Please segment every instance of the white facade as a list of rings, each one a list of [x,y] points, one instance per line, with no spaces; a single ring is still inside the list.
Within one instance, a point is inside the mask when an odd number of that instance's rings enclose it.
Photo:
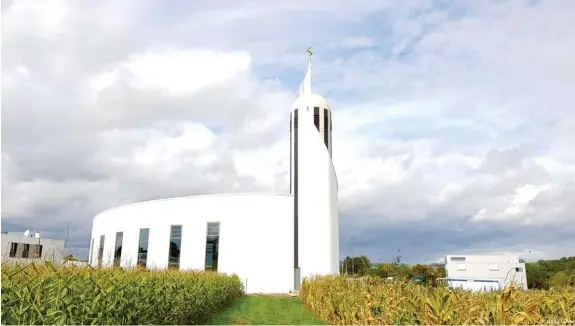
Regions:
[[[491,291],[503,289],[513,283],[520,288],[527,289],[527,279],[525,267],[525,263],[519,262],[519,256],[511,254],[502,254],[468,255],[446,255],[446,267],[447,280],[450,287],[472,290],[478,290]]]
[[[32,233],[30,236],[26,236],[21,233],[13,233],[3,232],[1,235],[2,259],[3,262],[11,261],[14,262],[31,262],[40,260],[45,261],[51,261],[57,264],[61,263],[64,252],[64,240],[58,240],[41,237],[42,236],[36,237]]]
[[[301,276],[306,277],[317,273],[324,274],[337,274],[339,270],[339,228],[337,193],[338,189],[336,177],[329,150],[314,122],[314,107],[327,107],[327,101],[317,101],[322,98],[314,93],[299,98],[294,104],[293,113],[297,112],[298,123],[292,134],[293,138],[292,145],[294,149],[291,153],[297,153],[297,159],[293,158],[291,175],[293,176],[292,193],[297,203],[298,222],[299,244],[299,263],[301,270]]]
[[[140,229],[149,228],[146,267],[153,269],[164,269],[168,267],[170,240],[170,226],[181,225],[181,245],[179,268],[183,270],[204,270],[206,263],[206,250],[207,226],[209,222],[219,222],[219,252],[217,272],[238,275],[243,281],[247,292],[287,293],[292,290],[293,280],[292,268],[293,246],[293,203],[292,196],[285,194],[224,194],[173,198],[137,203],[119,207],[102,212],[94,218],[92,236],[93,244],[91,250],[90,261],[93,266],[97,266],[100,235],[105,235],[102,264],[104,268],[113,264],[117,232],[123,232],[120,263],[122,267],[133,267],[137,265]]]
[[[285,293],[298,290],[302,279],[314,275],[339,274],[339,227],[337,178],[331,158],[331,110],[326,100],[319,95],[311,93],[311,64],[300,90],[300,97],[293,102],[290,129],[291,144],[290,194],[225,194],[174,198],[137,203],[110,209],[94,217],[89,261],[93,265],[112,266],[115,262],[126,268],[144,264],[149,268],[167,269],[170,258],[173,266],[178,242],[180,246],[177,267],[186,270],[202,270],[213,263],[206,248],[212,248],[213,239],[218,238],[217,272],[237,274],[243,282],[247,293]],[[208,235],[208,223],[219,223],[219,236]],[[148,253],[142,251],[145,244]]]

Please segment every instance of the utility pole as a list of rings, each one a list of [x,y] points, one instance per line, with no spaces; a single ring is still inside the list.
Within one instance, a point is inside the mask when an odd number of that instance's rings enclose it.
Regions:
[[[344,253],[344,264],[343,262],[344,274],[346,275],[348,274],[347,261],[347,249],[343,249]]]
[[[355,268],[354,270],[355,264],[355,259],[353,251],[353,239],[355,238],[351,237],[351,246],[352,262],[352,274],[355,275]]]
[[[68,239],[69,233],[69,224],[67,224],[66,234],[65,239],[64,248],[68,247],[67,246]]]

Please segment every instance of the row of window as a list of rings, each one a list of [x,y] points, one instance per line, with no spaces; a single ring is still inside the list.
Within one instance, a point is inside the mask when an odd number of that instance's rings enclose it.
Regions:
[[[460,271],[466,271],[467,269],[467,265],[465,264],[457,264],[457,270]],[[492,264],[490,265],[489,266],[489,270],[492,271],[499,271],[499,265],[497,264]],[[514,268],[515,272],[523,272],[523,268],[521,267],[516,267]]]
[[[217,271],[218,252],[219,234],[220,222],[207,222],[206,249],[205,269]],[[169,254],[168,257],[168,268],[179,268],[181,252],[182,230],[182,225],[172,225],[170,229]],[[139,239],[137,265],[142,267],[146,267],[148,251],[149,235],[149,228],[140,228]],[[113,266],[120,266],[122,252],[123,236],[123,232],[116,232]],[[102,266],[105,239],[105,235],[100,236],[97,260],[99,268]],[[92,239],[90,254],[91,255],[94,244],[94,239]],[[88,259],[91,261],[91,257]]]
[[[323,114],[324,122],[323,126],[324,130],[324,142],[327,148],[331,149],[330,143],[331,143],[330,135],[331,135],[330,131],[332,131],[332,123],[331,116],[328,110],[324,107],[324,116]],[[320,107],[314,107],[314,124],[319,132],[320,129]],[[294,128],[297,128],[298,122],[297,113],[298,109],[295,110],[296,114],[294,118],[293,117],[293,122]],[[290,133],[292,130],[292,118],[290,113]]]
[[[10,242],[9,257],[18,258],[41,258],[43,245],[29,244],[24,243]],[[29,253],[32,252],[32,255]]]

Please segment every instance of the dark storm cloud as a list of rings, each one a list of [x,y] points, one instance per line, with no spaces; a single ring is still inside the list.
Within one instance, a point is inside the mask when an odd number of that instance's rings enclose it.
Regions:
[[[361,216],[343,216],[343,220],[340,225],[341,235],[340,241],[341,255],[350,254],[352,247],[355,254],[367,254],[373,259],[390,262],[394,256],[400,255],[405,262],[412,263],[435,260],[445,255],[477,251],[484,252],[509,251],[520,251],[531,248],[546,247],[551,240],[556,245],[562,246],[565,250],[554,254],[562,255],[569,252],[569,248],[575,248],[575,225],[551,226],[535,226],[520,225],[511,221],[506,223],[502,222],[471,222],[466,219],[430,219],[418,221],[391,221],[382,219],[379,223],[360,229],[353,227],[353,218],[360,220]]]

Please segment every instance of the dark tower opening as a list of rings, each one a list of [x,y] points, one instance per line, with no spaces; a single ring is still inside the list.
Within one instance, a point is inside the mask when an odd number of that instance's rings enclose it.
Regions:
[[[329,150],[330,148],[330,155],[333,151],[333,147],[332,136],[333,125],[331,111],[329,114],[329,127],[330,132],[329,139],[330,145]]]
[[[298,291],[300,286],[299,254],[298,213],[298,109],[294,109],[294,126],[293,130],[294,134],[294,176],[293,183],[294,187],[293,191],[294,199],[294,291]]]
[[[328,110],[324,108],[324,123],[323,127],[324,131],[324,141],[327,148],[329,151],[330,146],[329,145],[329,134],[328,115]]]
[[[320,122],[319,107],[314,107],[314,124],[316,127],[319,132],[320,126]]]

